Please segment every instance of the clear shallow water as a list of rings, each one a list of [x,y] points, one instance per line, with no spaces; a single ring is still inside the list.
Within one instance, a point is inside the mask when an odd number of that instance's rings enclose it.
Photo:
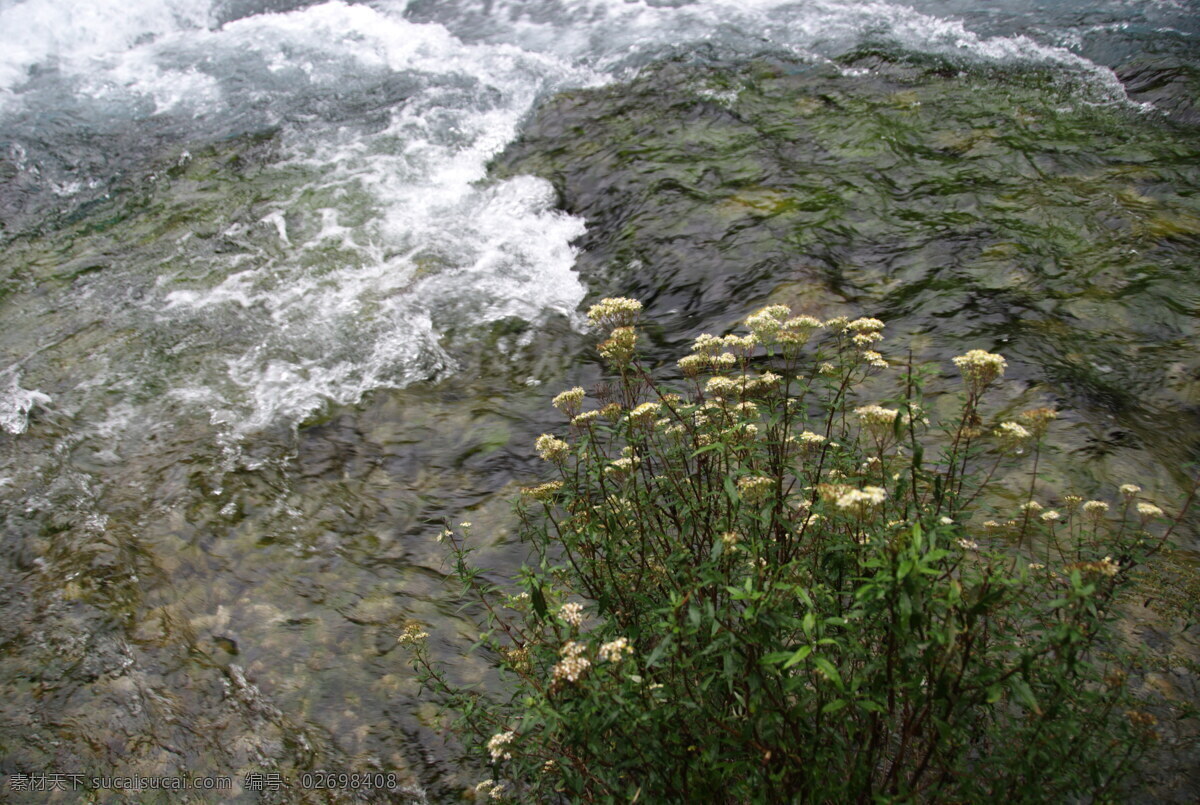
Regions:
[[[0,490],[4,505],[0,680],[0,770],[239,774],[260,769],[396,769],[439,799],[455,785],[450,754],[427,730],[394,635],[408,617],[433,622],[448,654],[462,628],[434,539],[440,517],[472,519],[498,570],[520,561],[508,538],[507,494],[539,470],[528,446],[552,421],[546,401],[561,385],[597,379],[576,312],[587,294],[638,293],[663,323],[655,354],[668,359],[699,329],[719,329],[776,295],[818,312],[883,311],[938,359],[954,348],[1020,343],[1015,376],[1076,409],[1067,439],[1090,466],[1081,479],[1135,477],[1172,495],[1180,462],[1195,458],[1195,259],[1200,231],[1187,86],[1196,76],[1197,5],[1186,3],[456,3],[95,3],[80,12],[32,0],[0,3],[0,312]],[[545,136],[545,159],[514,140],[561,125],[534,112],[559,92],[604,88],[615,97],[664,58],[683,59],[690,96],[768,132],[782,96],[812,128],[774,133],[792,144],[777,164],[729,172],[728,160],[744,155],[711,130],[633,125],[676,97],[653,85],[637,105],[601,107],[595,152],[572,157],[572,137]],[[680,168],[670,180],[703,190],[689,206],[658,205],[674,186],[641,182],[612,154],[640,141]],[[801,91],[743,67],[756,58],[825,76]],[[643,205],[632,239],[647,262],[623,248],[620,205],[602,202],[607,174],[613,199]],[[892,80],[904,59],[938,59],[936,71]],[[738,260],[784,244],[743,276]],[[845,57],[864,48],[887,54],[882,62]],[[1144,256],[1115,257],[1126,236]],[[705,161],[729,175],[704,181]],[[1138,72],[1140,95],[1118,79]]]

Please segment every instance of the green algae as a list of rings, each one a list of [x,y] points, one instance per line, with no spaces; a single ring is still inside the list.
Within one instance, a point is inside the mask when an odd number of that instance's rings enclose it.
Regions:
[[[771,61],[717,66],[674,61],[646,71],[630,84],[552,98],[494,168],[497,177],[532,171],[555,182],[566,209],[590,221],[579,268],[594,284],[633,295],[666,297],[683,322],[719,320],[719,327],[772,298],[779,285],[825,289],[806,295],[809,313],[844,307],[883,316],[894,334],[935,331],[923,358],[942,361],[970,346],[1003,350],[1022,379],[1091,416],[1111,416],[1161,461],[1180,465],[1200,455],[1191,422],[1199,400],[1189,393],[1200,370],[1194,345],[1200,290],[1195,271],[1200,151],[1194,130],[1120,103],[1096,103],[1046,70],[949,69],[945,63],[864,50],[828,67]],[[715,288],[733,308],[725,318],[710,315]],[[1164,409],[1180,419],[1178,430],[1159,427]],[[677,331],[680,345],[697,332],[691,324]],[[1162,383],[1166,366],[1183,382]]]

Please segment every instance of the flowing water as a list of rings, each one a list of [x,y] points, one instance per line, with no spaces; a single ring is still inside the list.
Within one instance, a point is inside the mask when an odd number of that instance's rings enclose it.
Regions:
[[[12,775],[230,775],[234,790],[194,801],[352,801],[352,793],[243,790],[247,773],[395,772],[405,793],[359,793],[359,799],[449,801],[468,782],[431,724],[395,635],[411,619],[430,625],[435,649],[451,660],[470,636],[435,538],[444,520],[472,520],[482,563],[500,575],[520,564],[508,502],[516,486],[539,476],[532,439],[559,423],[546,401],[565,385],[593,385],[601,375],[578,311],[599,295],[638,295],[653,322],[651,358],[669,363],[699,331],[724,331],[757,306],[779,300],[816,315],[859,313],[885,317],[895,347],[934,361],[980,346],[1009,356],[1013,391],[997,405],[1052,400],[1064,408],[1064,451],[1050,477],[1097,493],[1133,479],[1166,508],[1178,500],[1200,450],[1200,276],[1200,5],[1192,0],[1066,2],[622,0],[305,2],[294,0],[100,0],[75,7],[50,0],[0,0],[0,684],[0,768],[13,801],[181,801],[113,792],[16,793]],[[1146,681],[1159,693],[1196,699],[1197,627],[1147,612],[1135,629],[1167,659]],[[1153,796],[1187,799],[1200,790],[1194,723],[1174,736]],[[1170,581],[1185,592],[1199,540],[1190,528]],[[478,662],[454,660],[462,680],[483,678]]]

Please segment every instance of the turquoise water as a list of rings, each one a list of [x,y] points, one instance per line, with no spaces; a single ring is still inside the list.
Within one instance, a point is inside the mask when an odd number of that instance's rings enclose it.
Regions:
[[[451,659],[470,637],[435,538],[443,518],[471,521],[497,578],[520,562],[507,500],[541,470],[531,442],[559,423],[547,400],[565,385],[593,385],[601,375],[578,311],[603,294],[639,296],[653,325],[649,356],[664,372],[698,332],[728,330],[748,311],[779,300],[813,315],[872,314],[889,321],[889,346],[938,363],[973,347],[1005,353],[1013,383],[997,407],[1053,401],[1065,411],[1045,494],[1069,483],[1093,494],[1133,479],[1169,509],[1198,453],[1197,255],[1200,239],[1197,12],[1195,3],[717,2],[396,3],[101,2],[71,13],[46,0],[0,1],[0,396],[0,612],[0,773],[230,775],[240,784],[251,771],[397,771],[412,799],[448,800],[466,780],[430,722],[394,637],[410,618],[431,624],[436,648]],[[1136,626],[1169,655],[1163,684],[1183,692],[1195,677],[1196,631],[1146,610]],[[1165,795],[1184,798],[1200,772],[1184,761],[1162,774]],[[479,663],[457,660],[463,679],[483,678]],[[324,794],[292,790],[283,801],[327,801]]]

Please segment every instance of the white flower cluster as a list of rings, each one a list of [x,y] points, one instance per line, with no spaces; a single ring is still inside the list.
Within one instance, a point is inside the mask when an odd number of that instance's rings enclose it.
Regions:
[[[526,487],[521,489],[522,494],[532,498],[541,502],[550,502],[563,487],[563,481],[552,481],[533,487]]]
[[[491,799],[498,800],[503,798],[506,783],[493,780],[485,780],[475,786],[476,793],[483,795],[488,795]]]
[[[610,642],[602,644],[599,650],[599,656],[601,660],[609,662],[619,662],[624,656],[632,655],[633,649],[629,644],[625,637],[620,637]]]
[[[573,626],[578,628],[582,625],[583,617],[583,608],[582,604],[575,602],[570,602],[563,605],[560,609],[558,614],[564,621]]]
[[[661,405],[656,402],[645,402],[634,408],[629,414],[630,420],[639,424],[648,424],[658,417],[661,410]]]
[[[1140,516],[1147,518],[1156,517],[1161,517],[1163,514],[1163,510],[1157,506],[1146,502],[1139,502],[1136,507],[1136,508]]]
[[[985,387],[1003,374],[1008,362],[1001,356],[978,349],[968,351],[963,355],[953,358],[953,363],[959,368],[970,391],[977,393],[982,392]]]
[[[886,490],[876,486],[867,486],[862,489],[851,489],[839,495],[834,503],[838,508],[849,513],[860,515],[867,513],[870,509],[883,503],[886,498]]]
[[[1031,438],[1031,432],[1023,426],[1015,422],[1007,421],[1002,423],[993,431],[993,435],[998,439],[1006,446],[1015,446]]]
[[[860,354],[861,358],[874,368],[888,368],[890,364],[886,360],[881,353],[871,350],[863,350]]]
[[[596,327],[608,329],[620,327],[629,327],[636,323],[638,315],[641,311],[643,306],[639,301],[629,298],[617,297],[603,299],[597,304],[590,308],[587,315],[590,322]]]
[[[702,370],[707,362],[706,357],[699,355],[688,355],[678,361],[678,365],[683,372],[685,376],[691,378],[697,376]]]
[[[773,373],[768,371],[757,377],[747,378],[746,383],[747,391],[754,393],[766,392],[771,390],[778,386],[782,377]]]
[[[759,344],[759,339],[753,333],[745,336],[731,335],[726,336],[723,340],[724,347],[737,357],[746,358],[751,356]]]
[[[570,421],[573,426],[581,428],[590,422],[600,417],[600,410],[591,410],[580,413]]]
[[[512,755],[508,748],[516,734],[512,731],[508,731],[493,735],[488,742],[487,747],[493,761],[508,760],[512,759]]]
[[[633,472],[641,464],[641,459],[635,456],[628,456],[614,460],[604,471],[607,474],[623,478]]]
[[[847,321],[843,317],[837,326],[843,333],[852,333],[850,341],[859,351],[859,358],[874,368],[887,368],[889,365],[880,352],[873,350],[874,345],[885,338],[881,331],[885,326],[884,322],[875,318],[864,317],[851,321]]]
[[[638,339],[637,331],[631,327],[618,327],[612,331],[609,338],[598,346],[598,350],[601,356],[615,365],[625,365],[634,357]]]
[[[775,483],[775,479],[765,476],[750,476],[741,478],[737,482],[738,494],[749,503],[755,503],[766,499]]]
[[[826,442],[826,437],[811,431],[805,430],[796,437],[799,442],[803,445],[811,447],[818,447]]]
[[[552,399],[553,406],[563,412],[568,417],[573,418],[579,415],[581,409],[581,405],[585,395],[584,389],[580,387],[576,387],[562,392]]]
[[[571,447],[568,443],[549,434],[543,434],[535,441],[535,449],[541,459],[557,463],[564,461]]]
[[[565,644],[559,652],[563,658],[552,668],[552,676],[554,681],[564,680],[575,683],[585,671],[591,666],[591,662],[583,655],[586,650],[586,644],[574,641]]]
[[[860,333],[876,333],[885,327],[885,323],[876,318],[862,317],[844,325],[845,331]]]
[[[409,623],[397,638],[398,644],[416,644],[429,637],[429,634],[422,629],[419,624],[413,623]]]
[[[895,421],[899,414],[898,410],[884,408],[878,405],[873,404],[861,407],[855,409],[855,414],[859,417],[863,424],[873,428],[881,426],[891,426]]]
[[[693,345],[693,351],[699,356],[711,358],[716,356],[724,349],[725,343],[723,338],[706,333],[697,337]]]
[[[775,343],[786,319],[790,316],[791,312],[786,305],[771,305],[760,310],[750,316],[745,320],[745,324],[757,338],[761,342],[765,344]]]
[[[740,390],[740,385],[738,381],[728,377],[718,376],[709,379],[705,387],[705,392],[719,399],[736,395]]]

